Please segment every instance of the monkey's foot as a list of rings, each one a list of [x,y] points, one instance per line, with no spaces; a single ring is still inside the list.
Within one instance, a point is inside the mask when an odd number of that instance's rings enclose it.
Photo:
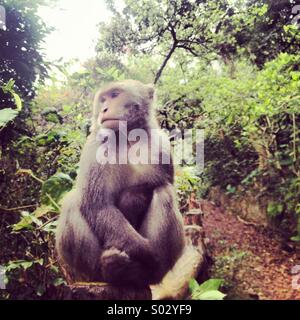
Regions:
[[[129,259],[129,257],[126,252],[122,251],[119,250],[119,249],[112,247],[113,248],[104,251],[101,256],[101,262],[102,260],[102,259],[107,260],[107,259],[111,259],[113,257],[118,257],[123,256],[121,257]]]
[[[140,283],[143,277],[140,263],[134,261],[130,258],[126,252],[119,250],[115,248],[110,248],[112,249],[105,250],[101,256],[100,261],[102,274],[104,281],[114,284],[121,285],[128,285],[143,286],[145,285]]]
[[[130,259],[128,255],[124,252],[116,248],[110,248],[112,249],[105,250],[102,254],[100,259],[100,263],[102,274],[104,280],[113,283],[117,283],[121,281],[124,276],[124,270],[126,269],[126,265],[130,264]]]

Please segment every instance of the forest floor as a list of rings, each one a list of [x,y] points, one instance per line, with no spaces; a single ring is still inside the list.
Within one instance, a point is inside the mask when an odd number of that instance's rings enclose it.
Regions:
[[[203,225],[207,242],[208,253],[211,259],[211,263],[209,269],[209,274],[210,278],[221,278],[225,280],[222,291],[227,291],[227,299],[258,299],[277,300],[300,299],[300,254],[284,246],[283,242],[271,231],[264,228],[243,222],[235,216],[229,214],[220,208],[207,201],[201,201],[201,206],[204,213],[203,221]],[[292,268],[298,265],[298,276],[293,273]],[[293,289],[292,284],[297,285],[297,277],[299,278],[298,283],[298,289]]]

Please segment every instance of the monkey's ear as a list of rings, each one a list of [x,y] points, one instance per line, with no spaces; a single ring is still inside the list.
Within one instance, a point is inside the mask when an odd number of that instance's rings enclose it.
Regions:
[[[153,84],[147,84],[146,87],[147,87],[148,95],[149,99],[153,100],[154,96],[155,89]]]

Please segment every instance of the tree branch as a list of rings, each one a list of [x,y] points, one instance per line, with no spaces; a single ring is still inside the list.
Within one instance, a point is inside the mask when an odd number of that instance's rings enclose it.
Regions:
[[[154,82],[154,84],[156,84],[161,76],[161,75],[163,71],[166,66],[167,63],[171,57],[175,50],[177,46],[177,41],[174,41],[172,46],[165,58],[161,66],[156,74]]]
[[[201,55],[197,53],[193,50],[193,49],[187,46],[183,45],[179,45],[176,47],[181,48],[190,52],[193,56],[198,57]]]

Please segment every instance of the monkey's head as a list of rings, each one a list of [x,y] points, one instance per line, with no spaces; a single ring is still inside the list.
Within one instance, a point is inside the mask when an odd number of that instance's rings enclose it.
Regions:
[[[111,129],[115,131],[119,130],[119,121],[126,121],[128,129],[144,128],[149,123],[151,116],[151,107],[154,95],[154,89],[152,85],[147,85],[135,80],[125,80],[123,81],[110,83],[104,87],[96,94],[94,102],[93,119],[92,130],[99,128]]]

